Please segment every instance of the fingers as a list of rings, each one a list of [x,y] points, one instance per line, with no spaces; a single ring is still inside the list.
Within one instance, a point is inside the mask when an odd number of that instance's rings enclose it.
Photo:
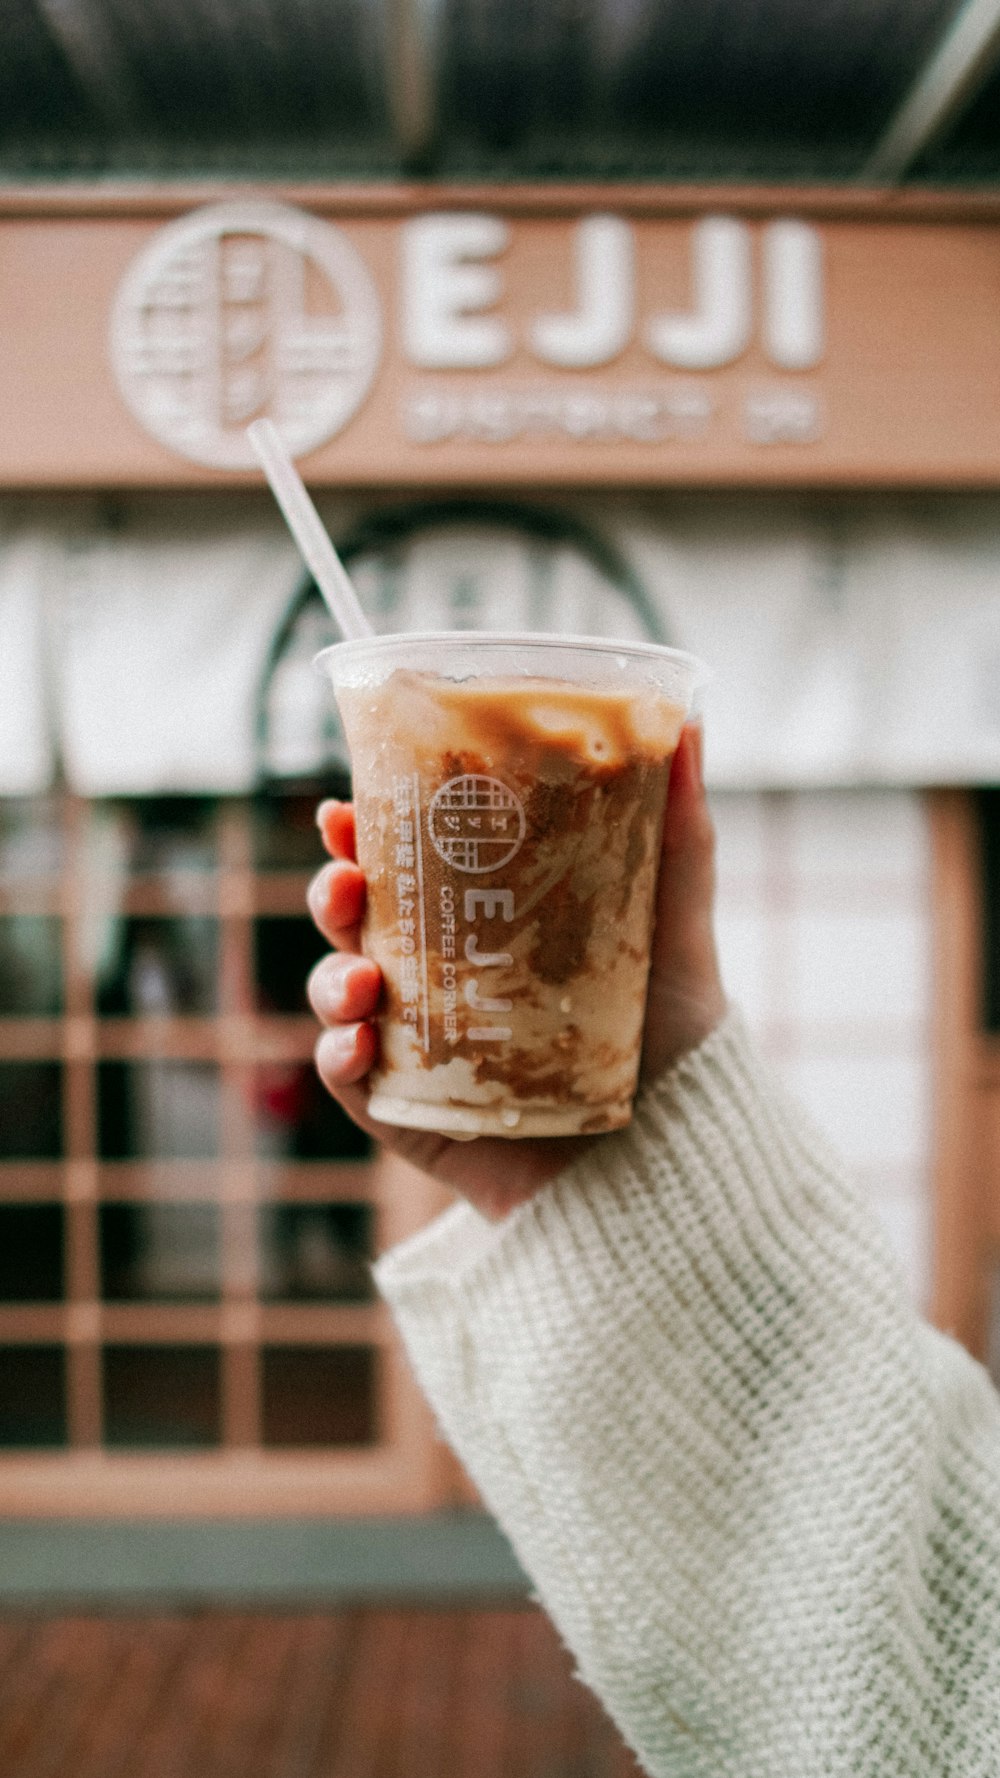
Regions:
[[[340,1097],[344,1088],[358,1083],[366,1076],[374,1064],[377,1052],[377,1037],[373,1026],[368,1023],[355,1023],[338,1026],[323,1033],[315,1047],[315,1059],[318,1073],[330,1092]]]
[[[319,805],[316,818],[324,845],[333,858],[356,861],[356,840],[354,810],[352,804],[329,799]]]
[[[355,863],[344,860],[338,860],[323,867],[310,883],[307,893],[307,905],[315,924],[330,944],[342,951],[356,952],[360,950],[360,928],[366,906],[366,887],[364,875]]]
[[[319,1075],[330,1092],[340,1099],[351,1116],[372,1133],[372,1127],[365,1114],[366,1095],[359,1086],[377,1059],[378,1041],[373,1019],[381,992],[381,972],[370,959],[346,955],[333,955],[320,960],[311,973],[306,987],[313,1010],[327,1029],[316,1042],[315,1059]],[[351,1095],[345,1090],[356,1089]]]
[[[378,1058],[378,1037],[373,1023],[382,990],[381,972],[371,959],[349,954],[336,954],[323,958],[310,973],[307,989],[312,1008],[326,1028],[315,1046],[315,1060],[320,1079],[353,1120],[375,1140],[410,1163],[466,1195],[487,1219],[498,1219],[553,1177],[576,1154],[579,1144],[571,1140],[520,1144],[514,1154],[509,1143],[488,1139],[455,1141],[436,1133],[379,1124],[369,1116],[366,1077]]]
[[[318,929],[340,954],[323,958],[312,971],[307,984],[309,1000],[320,1022],[329,1027],[318,1040],[315,1051],[317,1071],[326,1086],[358,1124],[377,1140],[384,1133],[367,1115],[367,1094],[362,1083],[377,1059],[378,1037],[373,1023],[382,989],[381,973],[376,964],[360,955],[360,929],[366,906],[365,876],[356,864],[354,806],[331,799],[321,803],[316,816],[323,843],[334,861],[316,874],[307,891],[307,906]]]
[[[310,1002],[320,1022],[327,1026],[346,1025],[375,1017],[381,992],[381,972],[373,961],[365,957],[341,954],[324,957],[312,970],[307,983],[307,991]]]
[[[714,831],[704,792],[701,771],[701,735],[695,725],[685,726],[672,765],[666,809],[654,930],[643,1060],[643,1074],[650,1077],[702,1041],[720,1020],[726,1007],[716,955],[713,919],[715,878]]]
[[[353,805],[329,799],[320,804],[316,817],[323,842],[334,861],[319,871],[307,890],[307,905],[317,927],[332,945],[342,951],[358,952],[360,948],[360,926],[364,915],[366,898],[365,879],[356,862],[355,822]]]

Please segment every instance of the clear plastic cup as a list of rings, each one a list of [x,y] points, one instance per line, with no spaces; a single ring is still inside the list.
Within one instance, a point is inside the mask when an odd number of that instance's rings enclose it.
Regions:
[[[372,1077],[371,1114],[382,1122],[464,1136],[530,1137],[605,1131],[628,1123],[637,1081],[662,822],[672,755],[706,669],[691,655],[651,645],[620,645],[599,639],[446,633],[365,637],[328,648],[316,660],[332,682],[351,754],[359,857],[369,888],[362,944],[385,976],[378,1066]]]

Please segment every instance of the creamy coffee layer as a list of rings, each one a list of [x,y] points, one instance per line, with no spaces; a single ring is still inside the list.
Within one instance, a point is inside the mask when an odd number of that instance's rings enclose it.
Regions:
[[[685,715],[652,687],[600,690],[540,679],[451,681],[428,674],[398,670],[376,688],[339,690],[338,697],[355,765],[359,857],[369,881],[364,945],[385,973],[381,1066],[374,1080],[373,1112],[386,1120],[465,1133],[542,1134],[614,1128],[628,1121],[635,1086],[645,1001],[653,896],[669,765]]]

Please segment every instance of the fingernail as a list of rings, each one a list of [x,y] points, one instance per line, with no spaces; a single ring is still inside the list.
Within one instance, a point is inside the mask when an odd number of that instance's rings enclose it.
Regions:
[[[326,818],[341,805],[338,799],[324,799],[319,805],[316,811],[316,825],[322,830]]]

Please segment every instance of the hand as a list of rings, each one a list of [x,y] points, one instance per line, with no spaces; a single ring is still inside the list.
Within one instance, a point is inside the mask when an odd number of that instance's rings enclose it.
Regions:
[[[377,1058],[377,1012],[382,976],[375,962],[362,956],[360,930],[365,908],[365,879],[355,860],[353,808],[348,804],[326,802],[317,813],[324,842],[334,861],[322,869],[310,885],[308,904],[314,921],[336,951],[315,966],[308,983],[310,1002],[326,1030],[317,1043],[316,1060],[321,1079],[354,1120],[378,1142],[467,1197],[482,1215],[497,1220],[556,1176],[579,1152],[609,1136],[509,1140],[487,1136],[469,1141],[377,1123],[368,1116],[365,1078]],[[714,835],[702,784],[700,728],[690,724],[683,730],[672,766],[664,827],[641,1069],[643,1079],[654,1078],[710,1034],[725,1011],[713,933]]]

